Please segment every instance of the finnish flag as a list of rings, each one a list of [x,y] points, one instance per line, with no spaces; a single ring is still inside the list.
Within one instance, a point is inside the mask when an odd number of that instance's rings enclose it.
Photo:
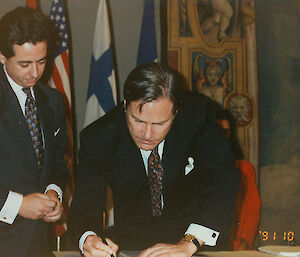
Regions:
[[[90,74],[88,91],[84,127],[85,127],[102,116],[114,107],[117,101],[117,96],[116,83],[112,51],[110,31],[109,21],[107,9],[106,0],[100,0],[97,15],[94,38],[92,55],[91,60]]]

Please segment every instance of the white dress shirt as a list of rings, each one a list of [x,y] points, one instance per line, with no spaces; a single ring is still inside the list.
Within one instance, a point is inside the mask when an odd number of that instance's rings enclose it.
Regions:
[[[7,198],[3,206],[0,211],[0,221],[10,224],[12,224],[17,216],[22,203],[23,197],[23,195],[12,191],[9,191],[8,197]],[[23,87],[19,85],[15,82],[12,79],[8,74],[6,70],[5,65],[3,65],[4,71],[6,75],[10,85],[16,95],[23,113],[24,116],[25,114],[25,104],[27,96],[23,90],[22,89]],[[61,202],[62,202],[62,197],[63,193],[61,189],[61,188],[54,184],[51,184],[46,187],[45,193],[49,190],[53,190],[57,192],[58,195]],[[34,99],[35,99],[33,88],[31,88],[31,92]]]

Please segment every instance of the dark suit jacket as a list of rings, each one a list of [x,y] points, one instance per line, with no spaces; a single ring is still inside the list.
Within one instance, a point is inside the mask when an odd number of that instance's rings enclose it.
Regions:
[[[168,134],[165,139],[162,162],[162,166],[164,170],[163,185],[164,207],[161,217],[157,218],[152,217],[150,193],[146,174],[140,151],[132,139],[129,133],[122,104],[86,128],[81,133],[81,142],[79,156],[79,165],[75,179],[75,190],[68,227],[76,242],[85,231],[92,230],[101,236],[105,233],[101,226],[101,219],[104,206],[106,184],[110,185],[113,191],[115,218],[115,225],[109,236],[123,249],[141,249],[158,242],[165,242],[174,243],[180,240],[190,223],[195,223],[203,225],[221,232],[219,245],[226,244],[232,217],[236,193],[239,186],[239,175],[234,166],[234,158],[226,139],[217,127],[211,100],[205,96],[188,93],[183,97],[183,102]],[[185,167],[188,163],[188,157],[192,157],[194,161],[194,168],[189,174],[185,176]]]
[[[61,95],[58,91],[50,88],[39,83],[34,86],[34,90],[40,119],[44,136],[44,142],[45,148],[43,168],[40,177],[38,174],[32,143],[27,124],[16,96],[9,84],[1,65],[0,70],[0,208],[2,208],[10,190],[25,195],[38,192],[43,193],[47,185],[53,183],[59,186],[63,191],[68,174],[65,166],[64,155],[66,147],[65,122],[65,113]],[[37,221],[22,218],[19,215],[11,225],[0,221],[0,255],[7,256],[24,256],[30,244],[37,222]],[[60,128],[59,133],[54,137],[54,132]]]

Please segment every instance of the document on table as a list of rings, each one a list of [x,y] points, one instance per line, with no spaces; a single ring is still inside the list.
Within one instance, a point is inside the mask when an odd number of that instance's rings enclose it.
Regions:
[[[300,246],[284,246],[268,245],[270,246],[266,246],[260,247],[257,249],[262,252],[263,252],[277,256],[292,257],[300,257]]]

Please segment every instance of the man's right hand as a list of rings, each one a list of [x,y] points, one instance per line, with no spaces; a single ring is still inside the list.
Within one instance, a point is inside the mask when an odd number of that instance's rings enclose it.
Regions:
[[[89,235],[85,240],[83,246],[83,253],[85,257],[101,257],[105,256],[106,257],[110,257],[112,253],[115,257],[118,250],[118,246],[109,239],[106,238],[108,245],[104,244],[102,240],[98,236],[94,235]]]
[[[56,204],[56,201],[50,199],[47,195],[39,193],[35,193],[24,196],[23,197],[22,203],[18,214],[25,218],[31,219],[35,220],[43,218],[48,213],[52,211]]]

